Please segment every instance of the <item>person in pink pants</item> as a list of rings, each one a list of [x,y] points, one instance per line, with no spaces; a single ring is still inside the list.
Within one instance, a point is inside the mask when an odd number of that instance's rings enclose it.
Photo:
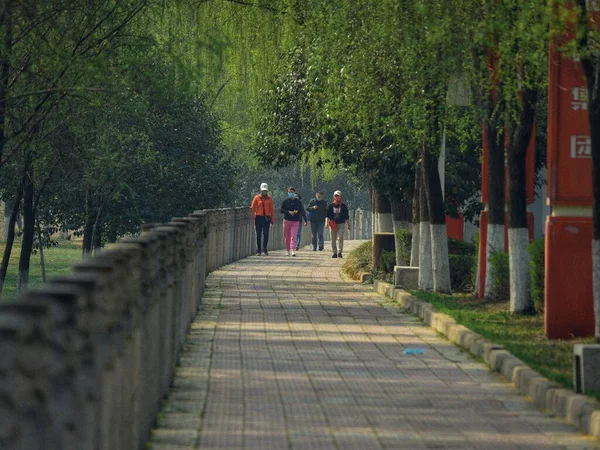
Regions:
[[[304,209],[299,199],[295,197],[295,188],[289,187],[287,191],[288,198],[283,201],[280,211],[284,216],[283,226],[284,228],[284,236],[286,251],[286,256],[296,256],[295,250],[296,248],[296,237],[302,216],[306,227],[306,217]]]

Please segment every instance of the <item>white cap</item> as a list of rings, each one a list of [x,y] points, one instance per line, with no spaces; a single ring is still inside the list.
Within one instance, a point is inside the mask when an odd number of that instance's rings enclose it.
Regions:
[[[268,184],[266,183],[262,183],[260,187],[260,190],[263,191],[268,191]]]
[[[341,191],[337,190],[334,192],[334,196],[337,195],[341,196],[341,194],[342,196]]]

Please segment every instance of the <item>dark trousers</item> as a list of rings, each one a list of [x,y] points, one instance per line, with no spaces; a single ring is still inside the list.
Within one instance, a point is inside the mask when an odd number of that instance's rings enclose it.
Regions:
[[[257,243],[257,252],[261,252],[261,249],[266,251],[268,243],[270,226],[270,220],[268,220],[263,216],[255,216],[255,224]],[[260,245],[262,240],[262,246]]]
[[[318,244],[319,249],[324,248],[324,238],[323,234],[324,230],[324,222],[317,222],[311,221],[312,243],[314,249],[316,249]]]

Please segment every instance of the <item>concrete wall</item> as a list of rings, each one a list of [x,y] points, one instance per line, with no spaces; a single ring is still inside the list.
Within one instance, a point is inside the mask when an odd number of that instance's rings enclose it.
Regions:
[[[127,239],[74,266],[71,274],[51,281],[40,290],[27,292],[14,302],[0,304],[0,449],[5,450],[122,450],[141,449],[147,440],[162,401],[166,397],[189,325],[196,314],[203,293],[206,273],[255,253],[255,231],[248,207],[198,211],[186,217],[173,219],[168,223],[143,226],[140,237]],[[271,230],[269,249],[283,249],[282,222],[278,220]],[[369,227],[362,217],[371,215],[353,212],[353,232],[365,237]],[[309,245],[311,236],[309,227],[303,229],[301,245]]]
[[[140,237],[125,240],[90,259],[77,264],[70,275],[52,280],[43,289],[26,293],[14,302],[0,304],[0,449],[22,450],[99,449],[113,450],[142,448],[156,419],[156,415],[171,383],[178,356],[190,323],[197,311],[203,291],[206,272],[251,254],[254,228],[248,208],[197,211],[187,217],[174,219],[166,224],[144,226]],[[282,247],[283,238],[277,239],[275,230],[272,245]]]

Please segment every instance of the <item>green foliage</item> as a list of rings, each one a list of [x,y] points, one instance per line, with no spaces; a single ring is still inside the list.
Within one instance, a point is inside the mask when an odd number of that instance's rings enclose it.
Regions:
[[[545,241],[542,237],[535,240],[529,245],[528,250],[530,258],[531,295],[536,311],[543,312],[544,310],[544,293],[545,271]]]
[[[496,252],[491,255],[490,261],[491,265],[492,289],[496,296],[497,297],[491,300],[507,300],[510,296],[509,264],[509,257],[507,253],[501,252]]]
[[[382,249],[379,258],[379,269],[384,272],[388,274],[393,273],[394,268],[396,264],[396,256],[394,251]]]
[[[361,244],[347,255],[346,259],[342,268],[345,273],[354,278],[356,276],[361,272],[372,272],[372,243],[370,240]]]
[[[450,254],[449,257],[451,284],[453,291],[458,292],[467,292],[472,291],[473,287],[474,273],[476,266],[471,255],[461,254]]]
[[[476,250],[476,248],[474,244],[470,242],[448,238],[448,251],[450,255],[466,255],[473,256]]]
[[[396,231],[396,238],[397,250],[401,259],[405,265],[410,265],[410,260],[412,244],[412,234],[411,230],[407,229],[400,229]]]

